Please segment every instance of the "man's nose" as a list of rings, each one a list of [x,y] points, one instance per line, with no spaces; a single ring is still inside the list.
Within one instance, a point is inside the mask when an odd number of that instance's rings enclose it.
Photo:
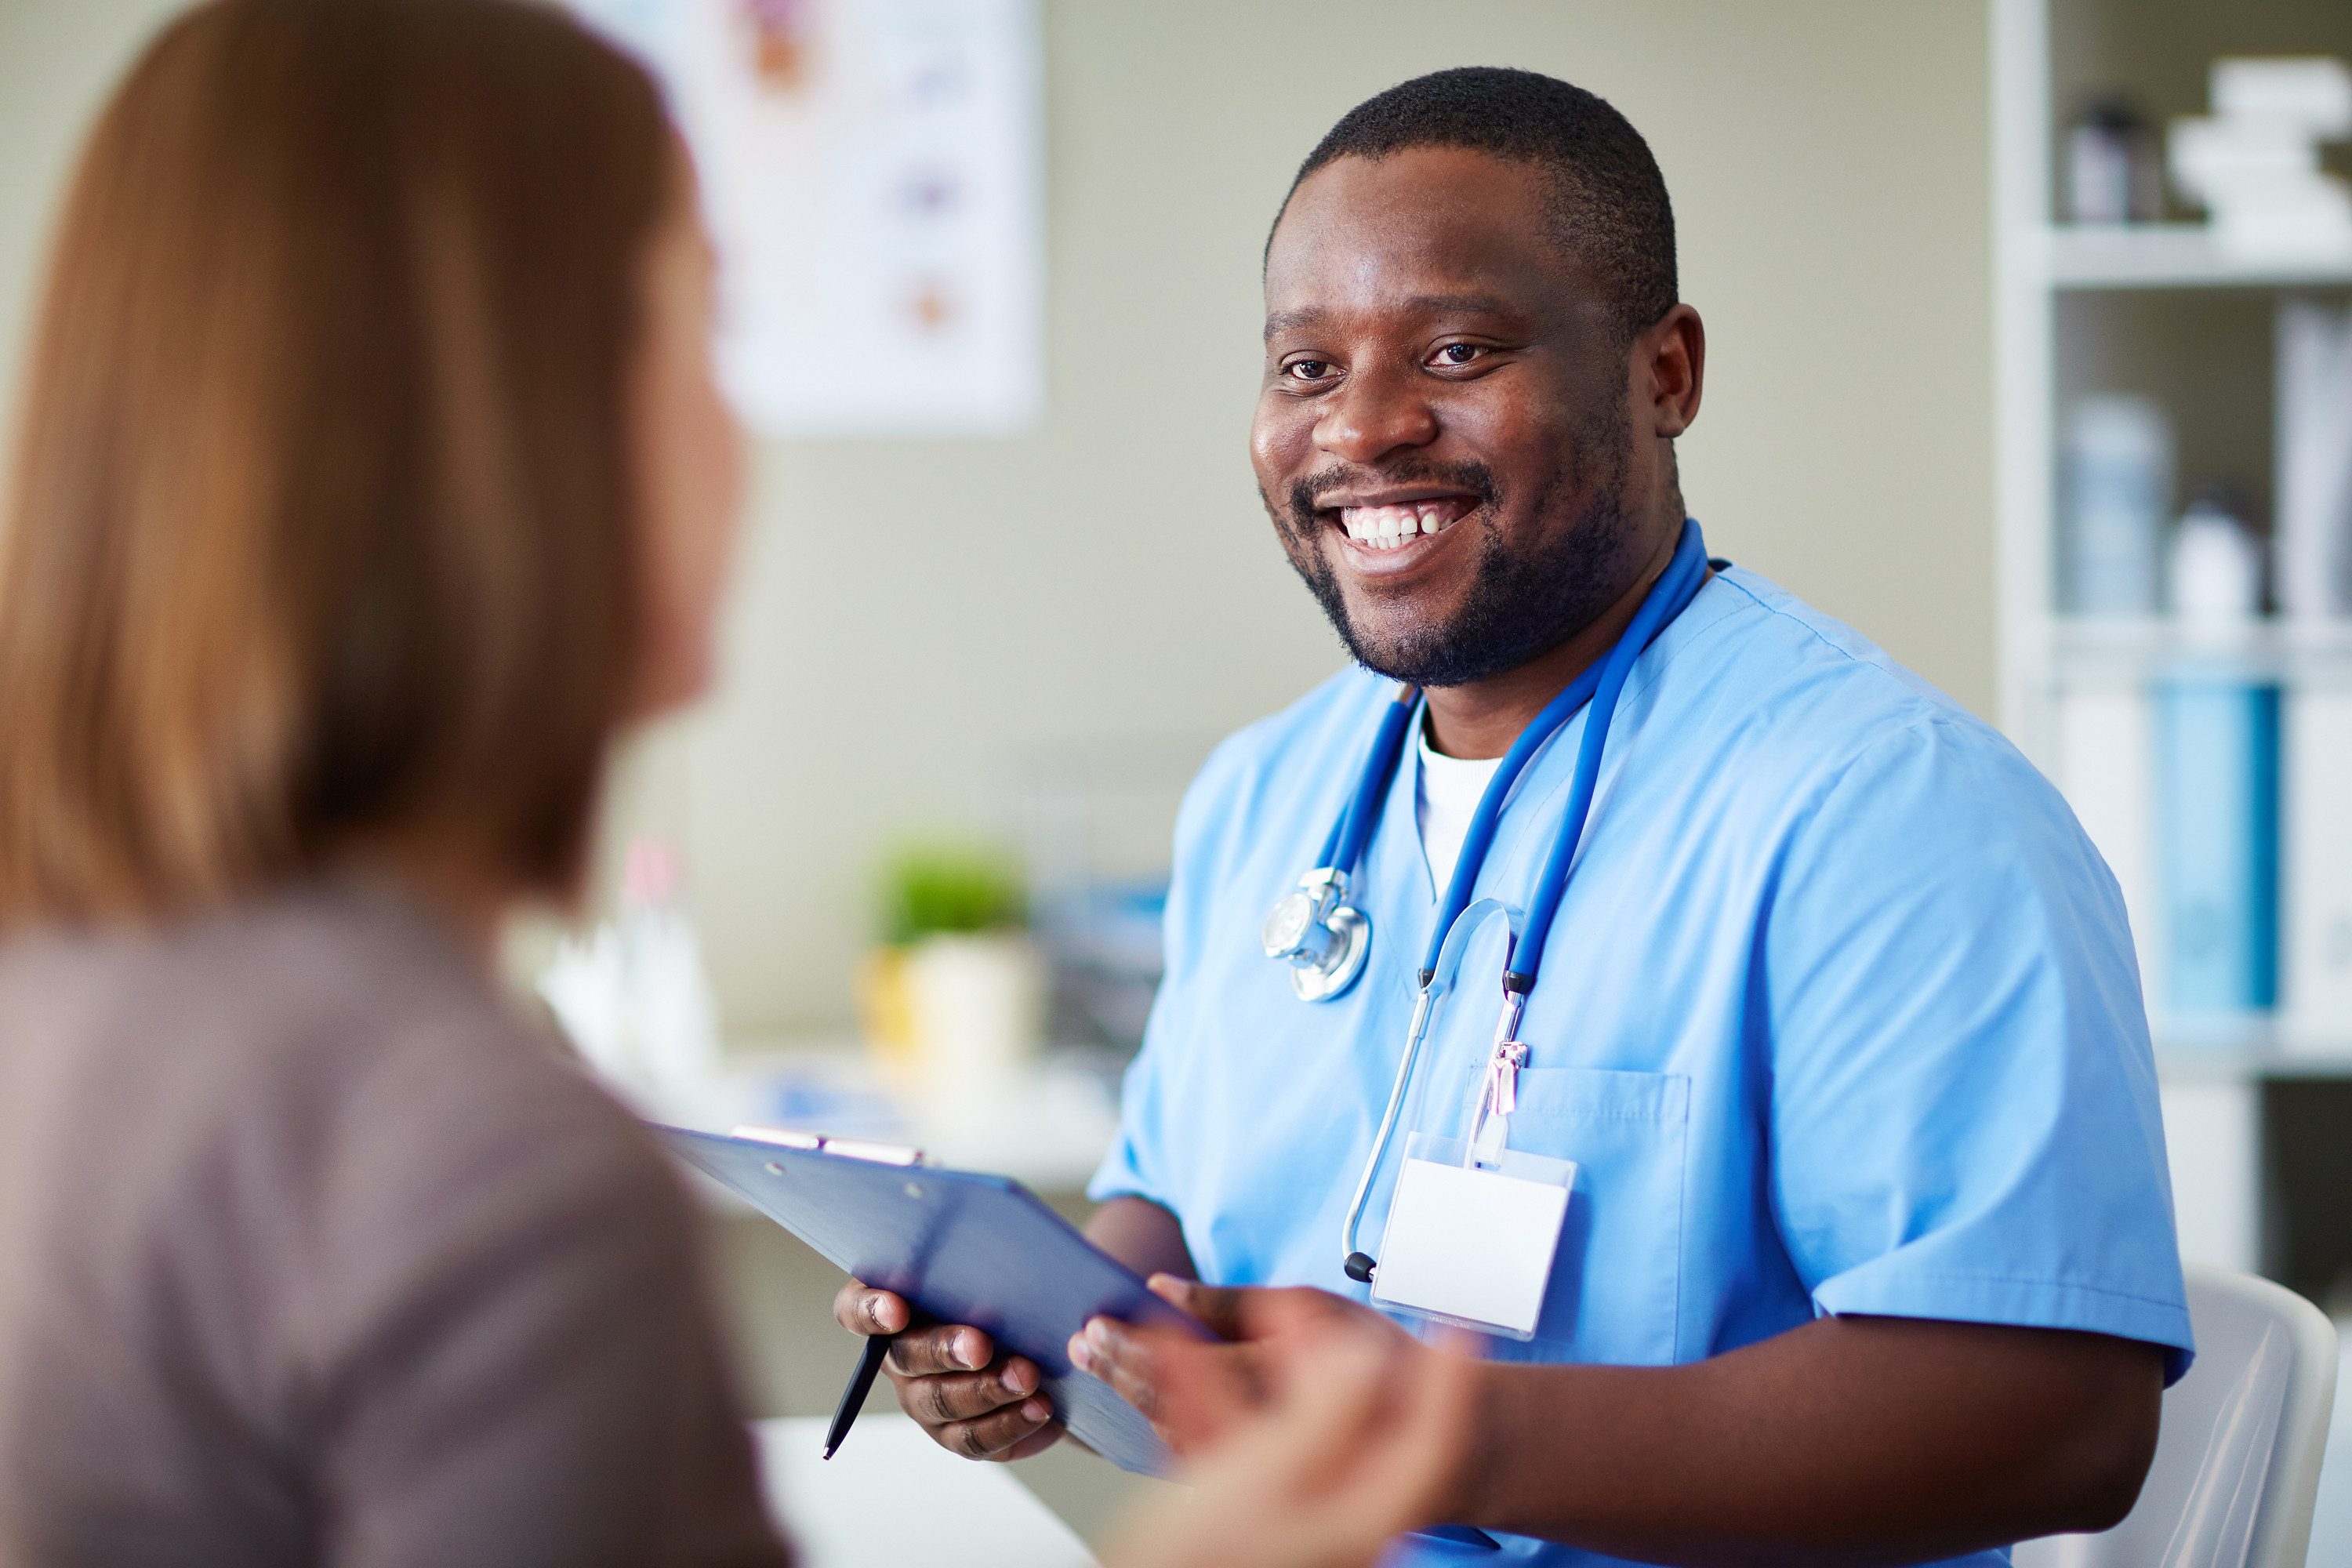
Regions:
[[[1371,466],[1395,451],[1429,445],[1438,435],[1438,419],[1413,377],[1387,370],[1369,372],[1359,370],[1324,405],[1315,430],[1316,444],[1320,450],[1350,464]]]

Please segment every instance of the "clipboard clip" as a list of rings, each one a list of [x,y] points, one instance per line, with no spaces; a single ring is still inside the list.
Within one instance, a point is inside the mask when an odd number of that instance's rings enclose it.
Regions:
[[[812,1152],[818,1152],[887,1165],[905,1167],[921,1166],[934,1163],[920,1149],[867,1140],[832,1138],[808,1131],[772,1128],[752,1124],[734,1126],[730,1136]]]

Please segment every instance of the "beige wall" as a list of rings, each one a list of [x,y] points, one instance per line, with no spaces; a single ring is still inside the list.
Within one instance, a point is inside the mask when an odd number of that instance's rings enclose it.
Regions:
[[[1257,247],[1291,170],[1331,120],[1361,97],[1423,68],[1499,62],[1559,73],[1611,98],[1653,141],[1678,209],[1685,294],[1706,317],[1711,348],[1706,410],[1682,448],[1687,498],[1716,547],[1857,626],[1981,712],[1992,698],[1988,25],[1980,0],[1048,0],[1050,412],[1036,434],[1010,441],[773,443],[761,449],[721,689],[706,710],[636,747],[615,796],[614,836],[644,826],[681,839],[729,1024],[740,1033],[834,1026],[848,1017],[847,968],[864,936],[865,888],[876,846],[895,832],[988,819],[1007,773],[1043,752],[1126,747],[1176,757],[1285,702],[1338,665],[1338,647],[1281,559],[1252,492],[1243,444],[1256,377]],[[16,311],[64,152],[98,89],[156,7],[141,0],[0,1],[0,309]],[[0,313],[0,349],[15,353],[14,314]]]

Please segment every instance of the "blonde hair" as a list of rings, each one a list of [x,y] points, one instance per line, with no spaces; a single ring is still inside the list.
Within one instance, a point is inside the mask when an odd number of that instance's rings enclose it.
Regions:
[[[57,239],[26,395],[0,575],[0,921],[150,917],[223,900],[319,871],[362,837],[423,837],[524,889],[562,889],[576,879],[607,747],[638,656],[638,562],[625,428],[627,370],[640,328],[641,260],[678,184],[659,96],[643,72],[552,9],[512,0],[219,0],[169,26],[118,89],[84,152]]]

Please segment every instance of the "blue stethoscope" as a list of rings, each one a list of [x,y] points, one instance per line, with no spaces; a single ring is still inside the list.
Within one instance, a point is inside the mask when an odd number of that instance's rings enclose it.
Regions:
[[[1675,554],[1604,660],[1582,672],[1538,715],[1502,759],[1475,810],[1419,974],[1416,1003],[1390,1100],[1342,1226],[1343,1266],[1351,1279],[1369,1283],[1377,1265],[1355,1245],[1361,1215],[1394,1129],[1437,1003],[1450,985],[1469,936],[1495,913],[1505,914],[1511,931],[1502,978],[1503,1005],[1465,1158],[1500,1151],[1503,1124],[1514,1108],[1517,1074],[1529,1052],[1515,1037],[1589,814],[1614,708],[1633,664],[1655,636],[1687,605],[1706,579],[1709,565],[1698,524],[1686,519]],[[1370,919],[1346,900],[1349,882],[1402,758],[1420,693],[1405,686],[1385,710],[1356,790],[1328,836],[1316,866],[1270,912],[1260,933],[1266,955],[1290,963],[1293,989],[1305,1001],[1329,1000],[1348,989],[1363,971],[1371,936]],[[1588,700],[1591,703],[1564,816],[1524,918],[1498,900],[1469,901],[1505,801],[1527,763]]]

